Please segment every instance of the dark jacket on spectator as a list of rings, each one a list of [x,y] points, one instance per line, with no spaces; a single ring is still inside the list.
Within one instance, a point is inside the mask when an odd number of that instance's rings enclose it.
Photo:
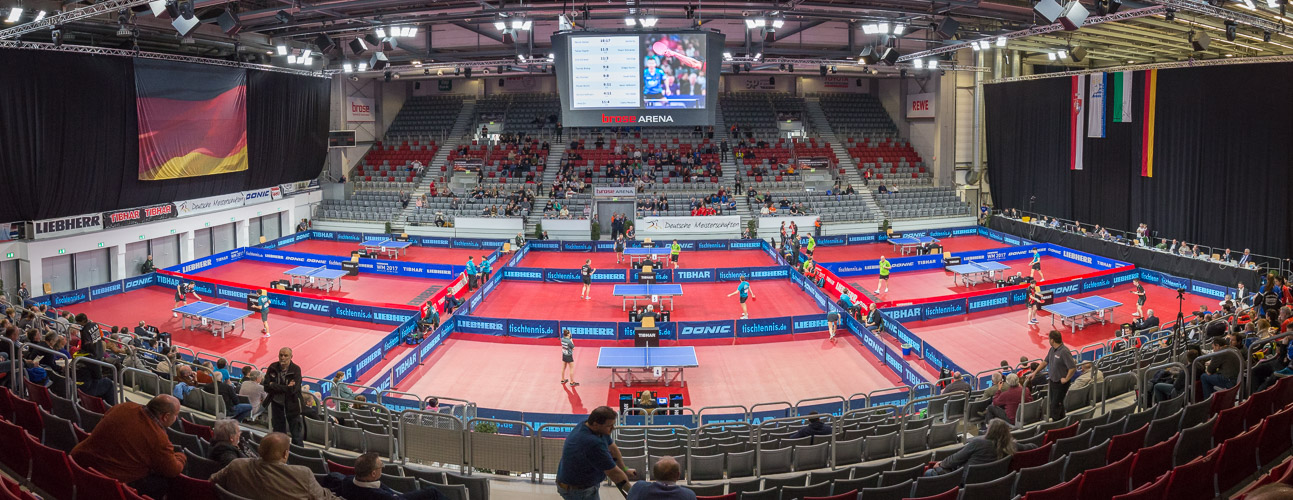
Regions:
[[[832,433],[832,429],[830,425],[824,423],[819,420],[814,422],[811,421],[805,426],[796,431],[791,437],[792,439],[818,435],[828,435]]]
[[[1022,387],[1012,387],[997,393],[993,398],[993,404],[1002,408],[1006,413],[1009,422],[1015,422],[1017,409],[1023,403],[1033,401],[1030,391]]]
[[[983,437],[975,437],[969,441],[959,450],[939,463],[939,468],[945,471],[955,471],[965,466],[990,463],[998,460],[993,443]],[[1016,443],[1017,451],[1029,450],[1037,447],[1033,444]]]
[[[240,458],[247,458],[239,448],[227,441],[219,441],[212,444],[207,458],[220,463],[221,467],[226,466],[233,461]]]

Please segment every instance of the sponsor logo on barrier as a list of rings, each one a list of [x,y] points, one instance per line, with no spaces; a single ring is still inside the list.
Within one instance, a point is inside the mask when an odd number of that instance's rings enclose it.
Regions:
[[[403,375],[407,373],[418,361],[417,356],[405,356],[407,357],[397,365],[395,369],[395,373]]]
[[[146,277],[137,278],[125,280],[125,289],[134,289],[148,284],[150,278]]]
[[[414,314],[410,313],[406,314],[399,314],[377,311],[373,311],[373,319],[376,321],[391,322],[404,321]]]
[[[1162,286],[1174,289],[1188,288],[1187,282],[1182,280],[1173,276],[1167,275],[1162,275]]]
[[[361,241],[360,235],[354,234],[347,234],[341,233],[343,234],[338,234],[337,239],[339,241],[351,241],[356,242]]]
[[[442,328],[439,333],[437,333],[433,339],[424,342],[419,353],[419,358],[424,358],[434,350],[437,346],[441,344],[444,338],[447,334],[448,329]]]
[[[1107,287],[1112,284],[1111,280],[1106,278],[1094,278],[1094,279],[1083,280],[1082,287],[1083,291],[1094,290]]]
[[[87,296],[83,293],[79,293],[67,292],[69,293],[56,295],[53,298],[53,302],[55,306],[60,306],[74,304],[87,300]]]
[[[1019,239],[1010,237],[1005,237],[1004,240],[1005,243],[1012,246],[1019,246],[1021,243]]]
[[[560,271],[554,270],[549,270],[547,273],[547,279],[569,281],[576,281],[582,279],[577,272]]]
[[[789,275],[787,269],[778,269],[774,270],[750,271],[750,278],[783,278]]]
[[[698,249],[703,250],[721,250],[729,248],[729,245],[725,242],[700,242],[698,245]]]
[[[446,239],[442,239],[424,238],[422,243],[425,245],[446,246],[450,245],[450,241]]]
[[[535,334],[545,336],[556,336],[556,332],[551,326],[540,324],[519,324],[509,322],[508,327],[508,332],[511,333],[535,335]]]
[[[217,296],[224,298],[230,298],[238,300],[246,300],[248,292],[222,286],[217,288]]]
[[[740,333],[744,334],[763,333],[788,333],[788,328],[786,324],[778,322],[779,323],[743,323],[740,327]]]
[[[718,269],[718,280],[736,280],[743,276],[747,275],[745,271],[735,270],[728,270]]]
[[[181,268],[181,273],[189,273],[195,270],[211,266],[212,264],[212,260],[208,258],[193,262],[186,265]]]
[[[675,270],[674,273],[677,280],[690,280],[713,279],[713,269],[705,269],[703,270]]]
[[[482,330],[487,330],[503,332],[505,329],[503,322],[494,322],[480,321],[468,318],[461,318],[457,321],[461,327]]]
[[[326,239],[331,240],[336,238],[335,234],[331,232],[316,231],[313,236],[319,239]]]
[[[964,229],[960,229],[952,231],[952,236],[970,235],[974,235],[978,234],[977,228],[968,228]]]
[[[382,354],[382,350],[377,349],[360,360],[355,367],[355,372],[361,374],[365,372],[375,361],[381,358]]]
[[[503,274],[505,278],[539,279],[543,279],[543,273],[538,271],[518,271],[509,269],[505,269]]]
[[[1138,274],[1134,272],[1120,275],[1113,276],[1113,285],[1129,282],[1138,277]]]
[[[323,314],[328,314],[330,309],[329,305],[325,303],[305,302],[297,300],[291,300],[291,309],[299,311],[308,311],[317,312]]]
[[[1160,283],[1160,275],[1156,273],[1150,273],[1142,271],[1139,276],[1141,280],[1152,284],[1156,284]]]
[[[367,311],[353,308],[342,305],[338,305],[334,312],[338,316],[346,318],[365,319],[369,319],[370,315]]]
[[[1219,299],[1224,298],[1225,294],[1221,291],[1211,287],[1212,286],[1200,286],[1200,284],[1191,282],[1191,292],[1194,293]]]
[[[886,350],[885,353],[885,361],[888,366],[897,374],[901,374],[905,371],[901,360],[893,356],[890,352]]]
[[[717,326],[703,326],[699,327],[683,326],[681,330],[681,336],[693,336],[719,334],[726,335],[732,335],[732,325],[719,325]]]
[[[904,344],[912,345],[915,348],[919,348],[921,344],[920,340],[915,339],[899,325],[887,320],[883,321],[885,329],[889,331]]]
[[[173,277],[168,275],[158,274],[157,279],[158,284],[169,286],[175,286],[179,284],[179,279]]]
[[[984,299],[971,299],[969,303],[969,307],[971,310],[975,310],[999,306],[1004,306],[1010,303],[1010,296],[1003,296],[999,297]]]
[[[897,321],[920,318],[921,314],[921,308],[917,307],[906,307],[908,308],[895,309],[886,311],[890,317]]]
[[[94,288],[91,289],[91,296],[97,296],[114,292],[121,291],[121,282],[113,282],[106,285]]]
[[[942,369],[945,365],[945,361],[943,358],[942,354],[932,349],[927,348],[923,350],[923,359],[935,367]]]
[[[613,337],[615,336],[615,327],[595,327],[589,326],[587,327],[563,327],[571,332],[573,336],[590,336]]]
[[[590,244],[577,242],[566,242],[564,245],[565,249],[577,251],[588,251],[592,250],[592,246]]]
[[[1093,260],[1090,256],[1073,252],[1066,250],[1062,250],[1061,255],[1071,260],[1073,260],[1089,265],[1093,265]]]
[[[1078,283],[1067,284],[1055,287],[1051,289],[1054,295],[1065,295],[1075,293],[1079,291],[1080,286],[1081,282],[1076,282]]]
[[[795,320],[793,323],[793,327],[794,331],[817,329],[826,329],[828,325],[828,321],[825,319],[814,319],[810,320]]]
[[[927,316],[944,316],[964,313],[964,308],[963,303],[959,302],[949,305],[928,307],[924,309],[924,314]]]
[[[402,339],[402,335],[393,335],[385,340],[383,351],[389,351],[398,345]]]

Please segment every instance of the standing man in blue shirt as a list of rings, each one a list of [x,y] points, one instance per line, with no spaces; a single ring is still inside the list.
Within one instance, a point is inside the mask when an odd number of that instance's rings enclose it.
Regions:
[[[1033,256],[1030,265],[1030,279],[1036,274],[1036,281],[1044,281],[1044,275],[1041,270],[1041,261],[1039,252],[1035,247],[1032,252]]]
[[[746,303],[749,298],[753,296],[751,287],[747,280],[746,276],[741,276],[737,290],[729,294],[728,297],[739,294],[739,298],[742,310],[742,314],[740,319],[748,319],[748,311]]]
[[[263,326],[262,331],[265,337],[270,337],[268,321],[270,306],[270,300],[266,289],[260,289],[254,303],[255,307],[254,310],[259,312]]]
[[[475,290],[478,285],[477,278],[478,270],[472,256],[469,256],[466,266],[465,274],[467,275],[468,281],[468,290]]]
[[[480,265],[481,281],[486,281],[490,279],[492,274],[492,265],[491,261],[483,257]]]
[[[559,495],[566,500],[600,500],[599,491],[602,481],[609,477],[623,492],[628,485],[628,481],[636,478],[637,472],[625,466],[620,452],[611,437],[616,421],[616,411],[606,406],[600,406],[593,411],[585,422],[576,426],[565,440],[556,478]]]

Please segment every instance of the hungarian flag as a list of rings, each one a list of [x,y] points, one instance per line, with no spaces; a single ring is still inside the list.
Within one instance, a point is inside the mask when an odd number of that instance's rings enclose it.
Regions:
[[[1133,121],[1132,114],[1132,89],[1133,73],[1129,71],[1112,73],[1113,80],[1110,91],[1112,106],[1111,114],[1113,123],[1130,123]]]
[[[1145,85],[1144,114],[1142,124],[1142,163],[1141,176],[1152,177],[1153,173],[1155,120],[1156,110],[1156,95],[1157,69],[1146,71]]]
[[[244,171],[248,169],[246,107],[247,74],[243,69],[135,58],[134,64],[137,98],[139,161],[139,180],[161,180]]]
[[[1070,123],[1071,132],[1070,165],[1070,170],[1083,170],[1083,154],[1085,135],[1085,121],[1083,115],[1085,104],[1085,94],[1087,75],[1076,75],[1071,77],[1072,81],[1071,102],[1070,110],[1071,114]]]

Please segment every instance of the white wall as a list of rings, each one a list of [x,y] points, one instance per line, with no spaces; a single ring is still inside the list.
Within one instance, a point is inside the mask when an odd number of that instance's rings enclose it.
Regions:
[[[934,94],[935,117],[907,119],[905,115],[905,99],[902,114],[895,116],[896,120],[906,123],[910,139],[916,150],[932,168],[935,184],[944,186],[952,185],[956,155],[956,72],[940,75],[934,75],[921,86],[914,78],[907,78],[907,94],[928,93]]]
[[[126,259],[126,246],[132,243],[170,236],[178,236],[180,243],[180,261],[193,260],[194,230],[235,223],[236,245],[240,247],[249,245],[247,219],[286,212],[287,220],[297,221],[305,215],[297,216],[298,204],[307,205],[321,199],[321,193],[316,191],[256,205],[174,219],[54,239],[31,241],[13,241],[0,243],[0,256],[13,252],[15,257],[2,260],[19,260],[21,281],[28,283],[33,295],[41,294],[42,283],[46,282],[41,263],[45,258],[91,251],[107,251],[111,264],[110,279],[121,279],[133,274]],[[295,231],[295,223],[283,228],[286,235]],[[79,287],[88,283],[77,283]]]
[[[798,95],[805,95],[811,93],[836,93],[840,92],[855,93],[869,93],[873,79],[864,77],[837,75],[829,75],[824,77],[819,76],[803,76],[798,78]]]
[[[483,78],[483,90],[486,95],[518,93],[557,93],[557,85],[555,75],[523,75],[521,76],[506,76],[502,77],[494,76]],[[506,81],[503,86],[498,85],[500,81]]]
[[[796,76],[787,74],[764,74],[746,75],[728,75],[721,78],[720,87],[723,92],[773,92],[794,93],[796,86]]]
[[[423,79],[404,83],[411,87],[415,87],[414,83],[421,83],[420,88],[416,88],[411,91],[411,95],[418,96],[453,95],[460,95],[474,97],[478,97],[483,94],[484,84],[484,80],[479,78],[468,79],[464,78],[445,78],[444,80],[451,82],[451,87],[449,91],[441,91],[439,85],[439,79]]]
[[[384,136],[386,131],[390,126],[407,99],[410,91],[406,82],[392,82],[390,83],[374,83],[378,86],[380,95],[378,113],[378,122],[380,126],[381,135]],[[371,81],[378,82],[378,80]]]

